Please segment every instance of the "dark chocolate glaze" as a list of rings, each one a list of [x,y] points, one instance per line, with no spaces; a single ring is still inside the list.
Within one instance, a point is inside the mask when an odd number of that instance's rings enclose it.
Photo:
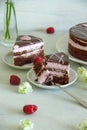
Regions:
[[[48,61],[49,62],[54,62],[66,65],[70,64],[69,63],[69,58],[65,53],[61,52],[55,54],[53,54],[49,56]]]
[[[29,35],[28,36],[32,39],[28,40],[21,40],[21,36],[22,37],[25,35],[22,35],[18,36],[16,40],[15,45],[19,45],[20,47],[29,45],[30,43],[30,45],[39,43],[41,41],[42,43],[43,40],[39,38]]]
[[[70,28],[69,32],[70,30],[70,34],[82,40],[87,41],[87,23],[81,23],[79,24],[78,24],[74,26],[71,28]]]

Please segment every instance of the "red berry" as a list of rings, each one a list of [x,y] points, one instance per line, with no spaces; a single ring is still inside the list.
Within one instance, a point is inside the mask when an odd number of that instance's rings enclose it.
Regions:
[[[38,62],[42,64],[43,63],[43,59],[40,57],[36,57],[34,60],[33,64],[34,62],[34,64]]]
[[[30,104],[32,105],[27,105],[23,106],[23,112],[27,114],[33,114],[36,110],[37,112],[38,107],[36,105]]]
[[[46,30],[47,33],[51,33],[50,34],[55,32],[55,31],[54,27],[48,27]]]
[[[15,85],[19,85],[20,83],[20,78],[19,77],[15,75],[11,75],[10,78],[10,84]]]

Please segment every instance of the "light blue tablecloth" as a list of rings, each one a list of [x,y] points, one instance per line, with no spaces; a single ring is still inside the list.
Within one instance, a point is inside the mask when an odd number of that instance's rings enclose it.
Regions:
[[[33,92],[28,94],[19,94],[18,91],[18,86],[14,86],[10,85],[9,81],[10,75],[14,74],[19,76],[20,77],[22,82],[27,80],[27,79],[26,75],[29,70],[21,70],[13,68],[5,64],[2,59],[6,53],[12,50],[12,48],[8,48],[3,46],[4,45],[0,45],[0,129],[3,130],[18,130],[19,128],[19,121],[27,118],[31,120],[34,124],[34,126],[33,130],[77,130],[78,125],[81,121],[87,117],[87,109],[81,106],[72,98],[59,89],[49,90],[39,88],[33,85]],[[54,34],[50,35],[43,31],[33,31],[29,34],[43,38],[43,39],[45,43],[45,52],[46,54],[53,53],[57,52],[56,47],[56,43],[60,37],[61,36],[63,36],[64,32],[57,32]],[[78,78],[77,81],[71,85],[65,88],[65,89],[87,101],[87,83],[86,85],[82,83]],[[25,104],[34,104],[38,105],[38,111],[32,115],[25,115],[22,110],[22,109]],[[79,64],[72,61],[70,61],[71,66],[76,72],[79,65]]]

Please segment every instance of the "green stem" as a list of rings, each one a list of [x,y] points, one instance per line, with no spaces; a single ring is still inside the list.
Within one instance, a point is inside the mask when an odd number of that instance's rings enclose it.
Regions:
[[[8,0],[6,3],[6,29],[5,34],[5,38],[9,39],[10,38],[9,29],[9,25],[8,27],[9,23],[9,18],[8,20],[9,13],[9,9]]]
[[[13,11],[13,12],[15,19],[16,31],[16,32],[18,36],[18,32],[17,21],[15,8],[13,3],[11,3]]]
[[[13,0],[7,0],[6,3],[6,25],[5,36],[4,34],[5,39],[9,39],[8,40],[11,38],[10,33],[10,29],[9,31],[11,19],[12,10],[14,15],[15,20],[16,32],[18,36],[18,29],[17,24],[16,13],[14,5],[15,4],[11,1]]]

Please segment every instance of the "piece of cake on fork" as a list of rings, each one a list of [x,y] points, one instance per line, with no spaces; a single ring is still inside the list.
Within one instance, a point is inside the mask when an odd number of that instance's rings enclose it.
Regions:
[[[18,36],[14,45],[13,49],[12,53],[13,52],[14,65],[20,66],[30,63],[34,62],[33,61],[37,56],[44,57],[44,43],[42,39],[34,36],[28,35],[21,35],[19,36]]]

